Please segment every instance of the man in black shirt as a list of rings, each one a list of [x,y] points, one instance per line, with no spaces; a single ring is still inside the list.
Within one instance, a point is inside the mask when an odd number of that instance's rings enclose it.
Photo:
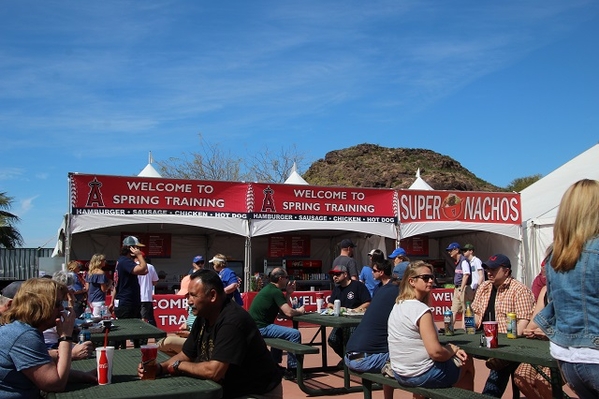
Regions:
[[[348,275],[348,269],[344,266],[336,266],[328,273],[332,275],[335,286],[329,299],[327,307],[332,308],[336,299],[340,299],[341,307],[347,309],[353,309],[359,312],[364,312],[369,305],[371,300],[370,292],[362,282],[355,280],[351,280]],[[328,341],[329,346],[342,358],[340,364],[342,367],[344,357],[343,348],[344,337],[342,328],[333,328],[329,336]],[[355,328],[349,328],[349,334],[351,334]]]
[[[188,302],[197,318],[192,327],[190,335],[185,342],[181,352],[158,366],[157,375],[168,373],[175,375],[183,374],[189,376],[212,380],[222,385],[224,393],[223,398],[234,398],[251,395],[266,395],[270,398],[282,398],[281,374],[273,360],[255,323],[248,312],[235,303],[227,299],[222,282],[217,273],[211,270],[197,270],[191,276]],[[138,374],[143,375],[143,368],[140,364]]]

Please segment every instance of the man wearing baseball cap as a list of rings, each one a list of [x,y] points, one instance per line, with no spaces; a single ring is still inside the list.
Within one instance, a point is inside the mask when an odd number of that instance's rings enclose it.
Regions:
[[[482,264],[488,274],[488,280],[482,283],[477,290],[474,300],[471,306],[475,314],[475,321],[477,328],[481,327],[483,321],[498,321],[498,333],[507,334],[506,313],[515,313],[517,321],[517,334],[521,336],[532,316],[535,304],[534,297],[531,290],[523,284],[512,277],[511,263],[508,257],[502,254],[495,254]],[[491,370],[482,393],[497,397],[501,397],[505,391],[510,375],[517,368],[518,364],[511,362],[499,370]]]
[[[475,293],[477,289],[480,284],[485,281],[484,271],[482,265],[482,261],[478,258],[474,254],[475,247],[469,243],[464,245],[463,250],[463,254],[469,262],[471,267],[471,287],[474,293]]]
[[[365,311],[370,304],[371,298],[369,291],[364,284],[359,281],[349,279],[347,266],[338,265],[328,272],[332,277],[335,286],[328,300],[327,308],[333,309],[335,300],[339,298],[342,308],[355,310],[359,312]],[[333,328],[329,336],[328,341],[329,345],[341,358],[340,366],[343,367],[343,343],[347,341],[348,337],[344,337],[344,328]],[[354,329],[349,327],[349,337],[355,328]]]
[[[454,292],[451,309],[454,314],[454,321],[459,312],[464,312],[466,307],[466,302],[473,302],[474,294],[470,286],[471,280],[471,270],[469,261],[462,255],[460,244],[456,242],[453,242],[445,249],[449,256],[453,259],[455,267],[454,280]],[[462,325],[465,330],[463,314],[462,316]]]
[[[338,266],[343,266],[347,268],[348,273],[351,280],[358,280],[358,266],[356,261],[353,257],[354,250],[353,249],[357,246],[349,239],[343,239],[340,243],[340,255],[333,261],[332,265],[332,269]]]
[[[113,305],[115,316],[120,319],[133,318],[141,318],[141,307],[140,286],[137,276],[148,274],[148,269],[141,247],[146,246],[141,243],[137,237],[133,236],[127,236],[123,241],[120,254],[115,270],[115,292],[113,296]]]
[[[397,247],[388,257],[388,258],[393,260],[393,277],[397,278],[397,279],[401,280],[409,264],[409,259],[405,250],[401,247]]]

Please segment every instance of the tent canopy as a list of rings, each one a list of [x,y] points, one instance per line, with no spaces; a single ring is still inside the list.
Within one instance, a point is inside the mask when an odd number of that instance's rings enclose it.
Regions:
[[[521,269],[526,271],[525,281],[530,284],[540,270],[540,265],[545,255],[546,250],[553,240],[553,227],[561,199],[566,190],[574,183],[582,179],[590,179],[599,180],[599,143],[566,163],[528,187],[521,191],[522,214],[524,242],[523,264]]]

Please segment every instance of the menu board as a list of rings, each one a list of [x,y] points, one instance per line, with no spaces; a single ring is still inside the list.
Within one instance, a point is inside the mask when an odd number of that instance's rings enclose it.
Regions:
[[[404,239],[403,238],[400,242],[401,247],[406,251],[407,255],[418,256],[428,256],[429,252],[429,243],[428,236],[415,236]]]
[[[146,256],[152,258],[171,258],[171,234],[165,233],[121,233],[121,242],[128,236],[134,236],[138,238],[141,243],[145,245],[142,249]]]
[[[294,257],[310,257],[310,235],[269,235],[268,252],[268,257],[271,258]]]

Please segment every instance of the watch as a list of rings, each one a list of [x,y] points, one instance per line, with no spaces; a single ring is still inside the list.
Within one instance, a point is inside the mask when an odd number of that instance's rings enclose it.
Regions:
[[[172,363],[172,364],[168,366],[168,370],[171,375],[178,375],[179,373],[179,368],[181,361],[179,360],[177,360]]]
[[[62,336],[58,338],[58,343],[65,341],[68,342],[73,342],[73,340],[72,336]]]

